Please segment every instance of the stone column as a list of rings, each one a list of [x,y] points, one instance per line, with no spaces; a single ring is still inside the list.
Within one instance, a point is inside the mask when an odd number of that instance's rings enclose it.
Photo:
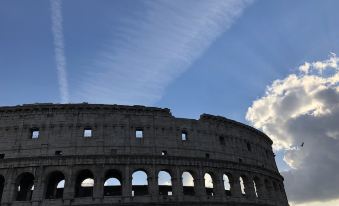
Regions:
[[[255,191],[254,186],[253,179],[250,177],[246,177],[248,178],[244,178],[244,182],[245,188],[246,197],[253,200],[254,199],[256,199]]]
[[[64,201],[64,205],[69,205],[71,204],[71,200],[74,199],[75,195],[75,186],[76,178],[75,172],[73,167],[69,167],[66,174],[64,174],[65,176],[65,182],[63,196]]]
[[[265,199],[270,199],[271,201],[272,197],[272,191],[273,193],[272,188],[272,183],[269,181],[265,182],[264,180],[264,187],[265,191],[264,189],[266,196],[265,194]]]
[[[206,199],[206,195],[204,175],[202,170],[203,169],[199,168],[196,173],[196,177],[194,177],[194,181],[195,193],[197,194],[194,194],[202,200],[204,200]]]
[[[240,184],[239,177],[241,177],[237,174],[233,174],[232,181],[231,179],[232,183],[231,185],[232,185],[231,189],[232,197],[239,198],[241,198],[242,197]]]
[[[104,184],[104,166],[102,165],[100,166],[99,166],[92,172],[94,172],[94,176],[95,182],[93,190],[93,197],[96,199],[101,199],[103,198]]]
[[[40,202],[43,200],[44,192],[45,181],[44,180],[45,177],[43,175],[43,168],[41,167],[35,169],[34,180],[34,188],[32,196],[32,206],[35,206],[39,205],[39,201]]]
[[[159,195],[158,180],[158,176],[157,172],[155,168],[149,168],[148,171],[149,171],[148,178],[148,185],[149,193],[152,197],[152,200],[158,200]]]
[[[15,199],[16,183],[16,176],[13,175],[14,173],[13,169],[8,169],[5,178],[4,188],[2,198],[1,205],[10,205],[13,200]]]
[[[173,170],[172,179],[172,188],[174,198],[180,201],[183,197],[183,192],[182,179],[180,171],[177,167]]]
[[[256,185],[258,197],[259,199],[263,199],[265,195],[264,190],[264,185],[262,180],[261,179],[257,179],[256,181]]]
[[[223,173],[218,171],[214,173],[215,175],[213,180],[214,186],[214,192],[216,197],[221,200],[225,197],[225,193],[223,177]]]
[[[124,174],[121,176],[123,176],[122,183],[122,195],[124,199],[124,200],[129,201],[129,199],[132,195],[132,179],[129,166],[127,165],[126,164]]]

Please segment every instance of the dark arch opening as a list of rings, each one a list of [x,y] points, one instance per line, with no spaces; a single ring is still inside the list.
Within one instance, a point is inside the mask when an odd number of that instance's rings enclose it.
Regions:
[[[110,170],[106,172],[104,186],[104,196],[118,196],[122,195],[122,179],[121,174],[119,171],[115,170]]]
[[[204,175],[204,182],[206,194],[208,196],[214,196],[214,186],[213,179],[211,175],[212,174],[206,173]]]
[[[159,193],[160,195],[171,196],[173,191],[172,190],[172,178],[169,172],[163,170],[158,173],[158,179]]]
[[[3,193],[5,181],[4,177],[1,175],[0,176],[0,204],[1,202]]]
[[[232,195],[231,190],[234,188],[232,187],[233,181],[232,176],[229,174],[223,174],[224,188],[226,196],[230,196]]]
[[[132,196],[139,196],[148,195],[148,177],[145,171],[140,170],[136,170],[138,171],[133,172],[132,177]]]
[[[34,190],[34,178],[33,174],[29,173],[24,173],[19,176],[18,177],[16,181],[16,201],[30,201],[32,197],[32,194]]]
[[[247,180],[245,176],[240,176],[239,179],[240,187],[242,196],[246,196],[246,180]]]
[[[78,197],[89,197],[93,196],[94,178],[94,177],[91,171],[87,170],[83,170],[79,172],[77,178],[76,177],[75,192],[75,196]]]
[[[182,174],[183,193],[185,195],[191,195],[191,196],[195,195],[194,183],[194,179],[191,173],[187,171],[184,171]]]
[[[262,185],[259,178],[258,177],[254,177],[253,180],[254,193],[257,198],[260,198],[261,196],[262,189]]]
[[[65,177],[63,173],[59,171],[55,171],[51,173],[50,173],[48,177],[47,187],[46,192],[45,198],[48,199],[55,199],[62,198],[63,196],[65,181]]]

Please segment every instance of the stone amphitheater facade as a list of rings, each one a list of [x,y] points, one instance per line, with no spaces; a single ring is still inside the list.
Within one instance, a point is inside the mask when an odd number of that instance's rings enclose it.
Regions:
[[[209,205],[241,206],[245,205],[288,206],[282,177],[279,173],[275,162],[271,139],[263,133],[247,125],[218,116],[202,114],[198,120],[194,119],[177,118],[172,115],[169,109],[139,106],[103,105],[83,103],[81,104],[36,104],[5,107],[0,107],[0,191],[1,205],[12,206],[113,205]],[[164,184],[159,181],[161,171],[169,179]],[[145,179],[143,183],[138,183],[136,174]]]

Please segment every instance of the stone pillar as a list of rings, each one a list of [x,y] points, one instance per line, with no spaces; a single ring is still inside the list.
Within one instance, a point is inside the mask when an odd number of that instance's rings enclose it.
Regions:
[[[221,200],[225,197],[225,193],[223,177],[223,173],[219,172],[215,172],[214,174],[215,174],[213,181],[214,185],[214,192],[216,197]]]
[[[255,191],[254,186],[253,179],[250,177],[246,177],[248,178],[244,178],[244,182],[245,188],[246,197],[253,200],[254,199],[256,199]]]
[[[180,171],[177,167],[173,170],[172,179],[172,188],[174,198],[180,201],[183,197],[183,193],[182,178]]]
[[[194,177],[194,185],[196,194],[194,194],[202,200],[205,200],[206,198],[205,182],[204,178],[204,174],[201,168],[199,168],[196,173],[196,177]]]
[[[70,205],[72,199],[74,199],[75,195],[75,186],[76,178],[77,178],[73,167],[69,167],[67,172],[65,175],[65,181],[63,197],[64,201],[64,205]]]
[[[2,198],[1,205],[10,205],[13,200],[15,199],[16,183],[16,176],[14,176],[14,172],[13,169],[8,169],[5,177],[5,181],[4,188]]]
[[[264,190],[264,185],[262,180],[260,179],[256,179],[255,184],[256,182],[256,186],[258,197],[259,199],[263,199],[265,195]]]
[[[155,168],[149,168],[148,181],[148,185],[149,193],[152,197],[152,200],[158,200],[159,194],[158,180],[158,176],[157,172]]]
[[[103,166],[99,166],[92,172],[94,172],[94,176],[95,182],[93,190],[93,197],[96,199],[101,199],[103,198],[104,188],[104,170],[104,166],[102,165]]]
[[[40,167],[35,169],[34,180],[34,188],[32,196],[32,206],[38,206],[41,201],[43,200],[44,192],[45,180],[44,182],[45,177],[43,175],[43,167]]]
[[[240,176],[236,174],[233,174],[232,181],[231,179],[232,183],[231,185],[232,185],[231,189],[232,197],[239,198],[243,197],[242,196],[240,184],[239,178]]]
[[[121,176],[123,176],[122,183],[122,195],[124,199],[129,199],[132,195],[132,179],[130,169],[128,165],[126,165],[125,168],[124,174]]]
[[[272,187],[272,183],[269,181],[264,181],[264,187],[265,191],[264,189],[266,196],[265,194],[265,199],[270,199],[271,201],[273,193],[271,192],[273,192]]]

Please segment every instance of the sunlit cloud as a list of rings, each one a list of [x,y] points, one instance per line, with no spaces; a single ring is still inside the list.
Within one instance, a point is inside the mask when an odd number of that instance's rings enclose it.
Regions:
[[[339,119],[339,69],[338,65],[339,59],[333,52],[328,59],[321,61],[307,62],[298,68],[297,74],[291,74],[281,80],[276,80],[268,87],[264,96],[256,100],[248,110],[246,117],[248,121],[271,137],[274,142],[274,150],[284,150],[284,160],[292,169],[281,173],[285,178],[286,188],[289,199],[298,204],[305,202],[329,200],[339,198],[339,176],[338,172],[339,168],[339,129],[338,125]]]

